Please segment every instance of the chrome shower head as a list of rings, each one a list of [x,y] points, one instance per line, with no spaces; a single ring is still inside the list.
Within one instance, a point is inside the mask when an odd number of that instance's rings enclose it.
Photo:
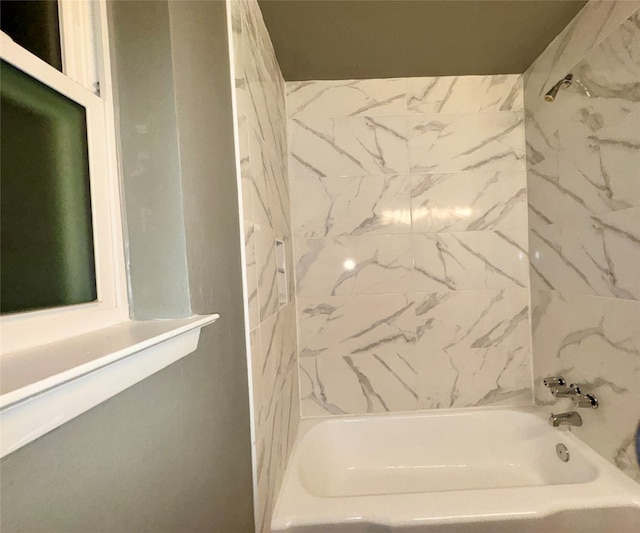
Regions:
[[[555,99],[558,92],[561,87],[565,88],[570,86],[573,80],[573,74],[567,74],[564,78],[556,83],[545,95],[545,100],[552,103]]]

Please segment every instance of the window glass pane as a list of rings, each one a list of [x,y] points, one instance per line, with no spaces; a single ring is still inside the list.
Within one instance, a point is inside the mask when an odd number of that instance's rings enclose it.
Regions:
[[[0,157],[1,305],[1,313],[7,313],[89,302],[97,299],[92,230],[86,116],[84,108],[2,60],[0,76],[1,107],[0,112]]]
[[[62,71],[62,62],[58,8],[58,3],[54,0],[0,0],[0,29],[11,37],[14,41],[58,70]]]

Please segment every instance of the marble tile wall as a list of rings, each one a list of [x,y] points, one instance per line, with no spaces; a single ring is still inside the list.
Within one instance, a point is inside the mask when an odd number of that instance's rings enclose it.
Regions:
[[[616,1],[591,1],[524,75],[530,235],[533,355],[536,401],[555,411],[571,410],[570,401],[555,401],[542,384],[544,376],[558,374],[596,394],[601,402],[598,410],[580,410],[584,425],[572,430],[630,476],[640,482],[640,472],[631,441],[640,417],[640,211],[640,2]],[[557,81],[570,72],[576,77],[571,87],[560,90],[554,103],[545,102],[542,95]]]
[[[294,439],[300,412],[297,354],[296,301],[293,285],[293,262],[290,205],[287,169],[285,86],[261,13],[256,0],[230,0],[228,4],[231,16],[238,132],[242,198],[244,217],[246,265],[250,330],[251,372],[255,433],[254,449],[256,461],[257,497],[256,532],[270,532],[271,515]],[[286,262],[290,300],[286,305],[279,305],[276,272],[275,239],[285,242]]]
[[[302,415],[307,416],[485,405],[524,404],[532,403],[525,154],[521,75],[366,80],[287,82],[289,154],[298,317]]]

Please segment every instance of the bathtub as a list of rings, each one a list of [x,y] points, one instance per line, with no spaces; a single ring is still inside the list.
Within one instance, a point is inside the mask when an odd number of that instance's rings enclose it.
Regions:
[[[640,486],[606,461],[564,428],[551,428],[544,413],[529,409],[508,409],[493,408],[440,411],[423,414],[370,416],[303,420],[293,449],[273,515],[272,532],[380,533],[394,531],[453,533],[549,532],[582,531],[625,533],[640,532]],[[559,442],[567,448],[570,460],[563,462],[555,451]]]

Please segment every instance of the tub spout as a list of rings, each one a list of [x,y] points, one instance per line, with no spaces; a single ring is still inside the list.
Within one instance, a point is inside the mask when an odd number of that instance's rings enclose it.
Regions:
[[[582,425],[582,420],[580,416],[576,411],[569,412],[557,414],[550,414],[549,421],[553,427],[557,427],[561,425],[580,426]]]

